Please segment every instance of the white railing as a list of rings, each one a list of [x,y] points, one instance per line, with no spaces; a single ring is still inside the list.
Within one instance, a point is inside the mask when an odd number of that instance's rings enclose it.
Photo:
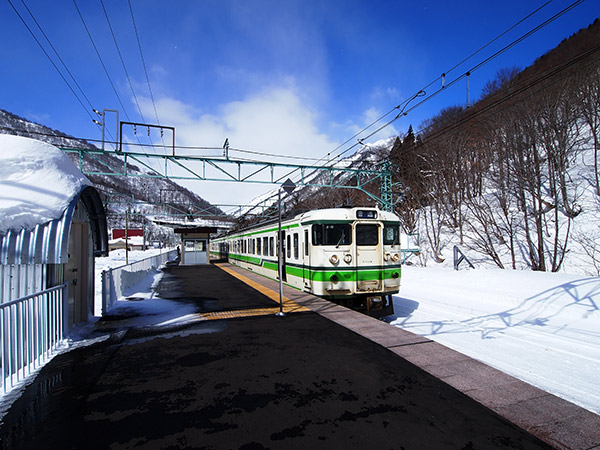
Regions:
[[[126,295],[126,292],[145,277],[150,269],[159,267],[169,261],[175,260],[178,254],[177,250],[171,250],[136,262],[103,271],[101,275],[102,289],[102,316],[118,300]]]
[[[67,283],[8,302],[0,305],[0,381],[3,393],[7,392],[17,383],[49,359],[57,348],[64,340],[65,303],[67,299]]]

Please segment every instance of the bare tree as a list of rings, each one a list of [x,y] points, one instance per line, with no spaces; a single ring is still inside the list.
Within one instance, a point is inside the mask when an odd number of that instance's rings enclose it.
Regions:
[[[575,88],[575,97],[580,115],[588,126],[593,140],[594,156],[595,192],[600,197],[600,91],[600,64],[596,62],[588,65],[574,75],[574,79],[578,82]]]

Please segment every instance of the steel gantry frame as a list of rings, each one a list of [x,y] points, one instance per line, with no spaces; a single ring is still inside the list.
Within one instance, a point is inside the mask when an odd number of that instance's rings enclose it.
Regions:
[[[349,189],[358,189],[379,204],[382,210],[393,211],[393,197],[391,175],[391,164],[385,163],[373,169],[360,169],[345,167],[306,165],[227,158],[183,155],[165,155],[136,152],[62,147],[64,153],[77,153],[79,158],[79,170],[87,175],[126,176],[152,178],[163,178],[175,180],[190,180],[255,183],[278,185],[292,173],[297,173],[299,178],[295,183],[299,186],[306,186]],[[84,169],[84,156],[91,158],[106,170],[92,171]],[[111,155],[122,160],[122,168],[116,168],[99,157]],[[380,180],[380,196],[366,190],[365,186],[378,179]],[[161,160],[165,171],[160,171],[148,163],[150,159]],[[128,170],[128,165],[138,164],[149,170],[146,173]],[[275,170],[286,170],[286,175],[275,176]],[[172,169],[177,169],[179,173],[174,173]]]
[[[214,208],[231,208],[240,210],[245,209],[256,209],[260,211],[256,215],[265,216],[270,212],[269,216],[273,214],[273,205],[262,202],[254,205],[242,204],[211,204],[207,207],[202,206],[189,202],[182,202],[162,201],[154,202],[135,199],[134,194],[108,193],[104,193],[106,198],[105,205],[126,205],[133,208],[130,214],[138,216],[157,216],[180,217],[190,217],[213,220],[218,217],[235,219],[233,215],[225,213],[221,214],[216,214],[213,212]],[[142,207],[165,208],[169,208],[179,212],[155,212],[157,211],[146,212],[142,211]],[[108,212],[107,215],[122,215],[126,212]]]

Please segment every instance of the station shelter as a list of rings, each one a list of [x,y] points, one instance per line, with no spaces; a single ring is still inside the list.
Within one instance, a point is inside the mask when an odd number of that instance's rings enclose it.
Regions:
[[[95,298],[94,275],[94,257],[108,255],[108,237],[105,211],[99,193],[61,150],[49,144],[23,137],[8,135],[0,135],[0,165],[6,178],[0,179],[0,186],[4,195],[0,199],[0,297],[0,307],[21,298],[65,283],[67,287],[64,316],[66,329],[78,323],[86,321],[93,315]]]
[[[209,264],[209,247],[210,235],[217,232],[217,227],[210,227],[202,227],[179,228],[174,229],[175,234],[181,234],[181,265],[194,265]]]

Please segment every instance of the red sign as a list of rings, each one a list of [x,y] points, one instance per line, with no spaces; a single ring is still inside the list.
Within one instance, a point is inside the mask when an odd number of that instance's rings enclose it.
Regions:
[[[112,232],[112,239],[125,238],[125,229],[113,229]],[[128,237],[137,236],[143,236],[143,229],[133,229],[129,228],[127,232]]]

